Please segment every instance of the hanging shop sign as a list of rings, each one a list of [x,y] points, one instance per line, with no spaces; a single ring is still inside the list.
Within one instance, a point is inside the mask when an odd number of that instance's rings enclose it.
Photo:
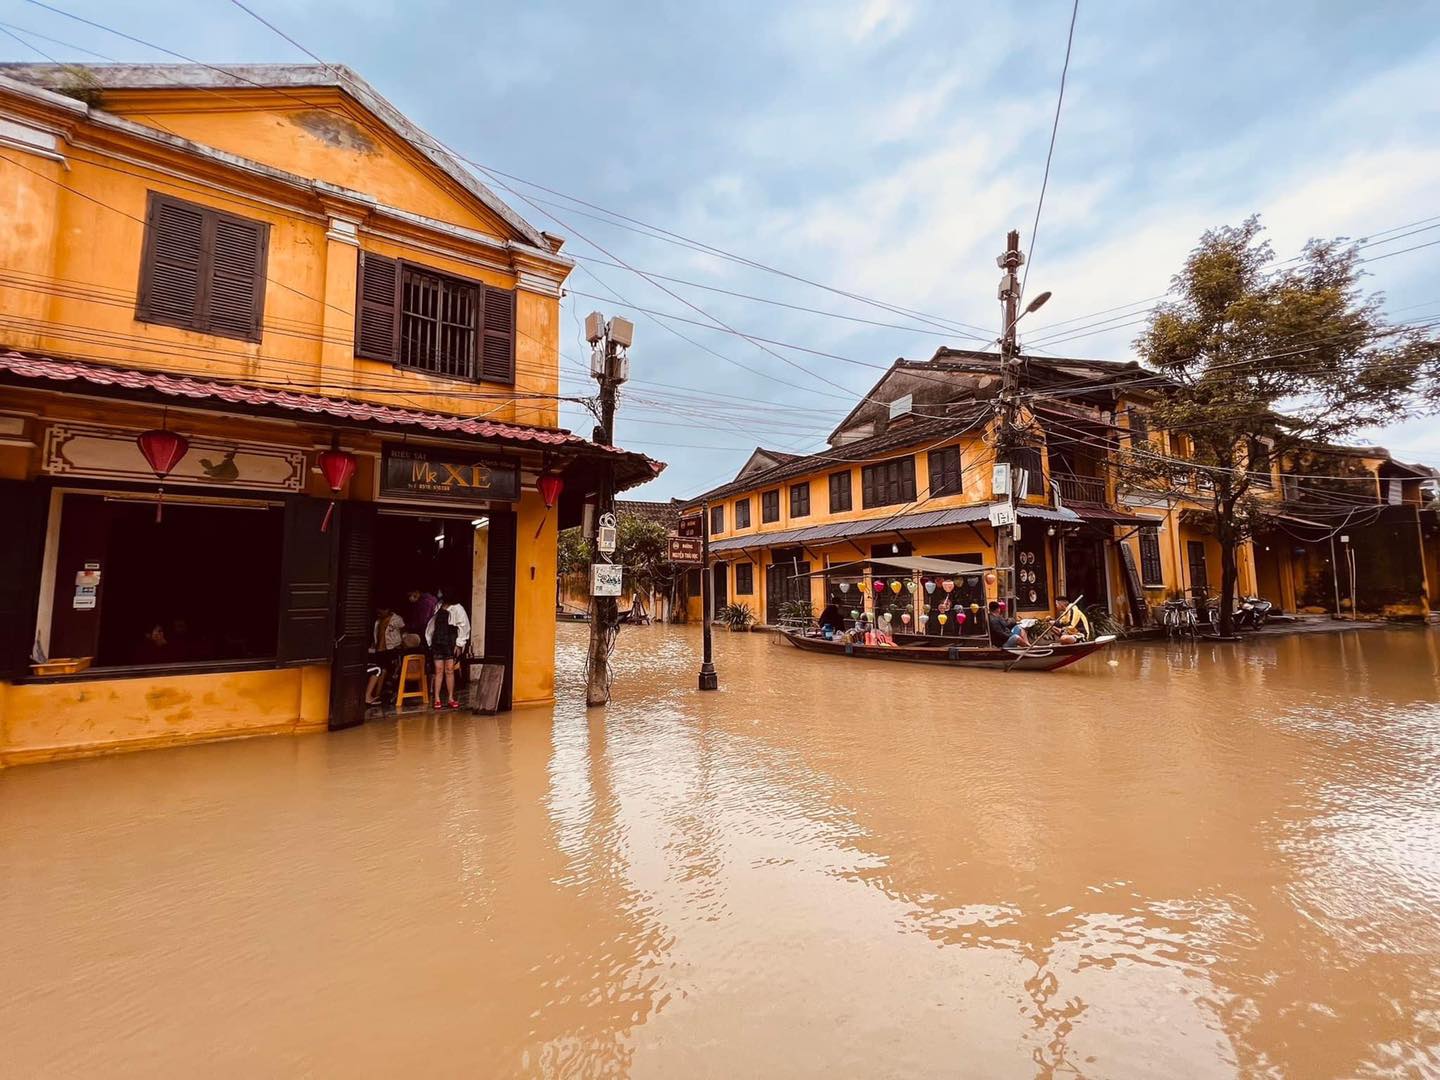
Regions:
[[[677,532],[680,537],[694,538],[699,539],[703,537],[703,517],[699,514],[679,517]]]
[[[596,563],[591,566],[591,595],[599,597],[616,597],[621,596],[623,568],[620,564],[610,564]]]
[[[703,557],[703,541],[692,537],[670,536],[668,540],[668,560],[673,563],[688,565],[700,565]]]
[[[186,433],[187,451],[164,476],[165,485],[214,487],[221,486],[264,490],[301,491],[307,469],[304,451]],[[56,422],[47,428],[43,446],[42,470],[53,476],[155,483],[157,472],[138,444],[135,430]]]
[[[415,501],[442,501],[473,505],[494,501],[517,501],[520,493],[520,474],[518,462],[501,458],[475,456],[448,450],[387,445],[382,449],[380,496]]]

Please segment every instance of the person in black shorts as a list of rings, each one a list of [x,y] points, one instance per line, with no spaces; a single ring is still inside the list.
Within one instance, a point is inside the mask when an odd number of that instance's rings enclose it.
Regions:
[[[456,709],[460,706],[455,697],[455,672],[458,659],[470,640],[471,628],[466,613],[460,605],[452,603],[441,594],[439,606],[425,628],[425,637],[434,666],[434,677],[432,687],[433,709],[442,709],[442,686],[444,691],[443,707]]]

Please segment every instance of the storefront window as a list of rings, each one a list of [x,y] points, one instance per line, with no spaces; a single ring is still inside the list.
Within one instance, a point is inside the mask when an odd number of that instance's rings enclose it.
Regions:
[[[64,496],[58,542],[48,652],[51,657],[94,657],[93,667],[199,663],[274,658],[277,647],[284,509],[267,505],[225,506],[168,502],[158,523],[152,501],[71,493]]]

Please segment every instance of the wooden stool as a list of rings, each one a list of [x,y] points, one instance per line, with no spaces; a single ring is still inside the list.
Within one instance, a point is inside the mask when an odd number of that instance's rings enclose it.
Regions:
[[[419,653],[409,653],[402,658],[395,706],[397,712],[403,709],[407,700],[418,699],[422,708],[429,703],[426,656]],[[407,690],[407,686],[414,680],[418,680],[419,690]]]

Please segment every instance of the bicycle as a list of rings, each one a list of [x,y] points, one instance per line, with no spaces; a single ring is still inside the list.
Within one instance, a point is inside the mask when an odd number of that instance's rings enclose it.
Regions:
[[[1199,622],[1193,607],[1186,600],[1169,600],[1163,605],[1162,618],[1168,639],[1189,635],[1193,640],[1198,639],[1199,629]]]

